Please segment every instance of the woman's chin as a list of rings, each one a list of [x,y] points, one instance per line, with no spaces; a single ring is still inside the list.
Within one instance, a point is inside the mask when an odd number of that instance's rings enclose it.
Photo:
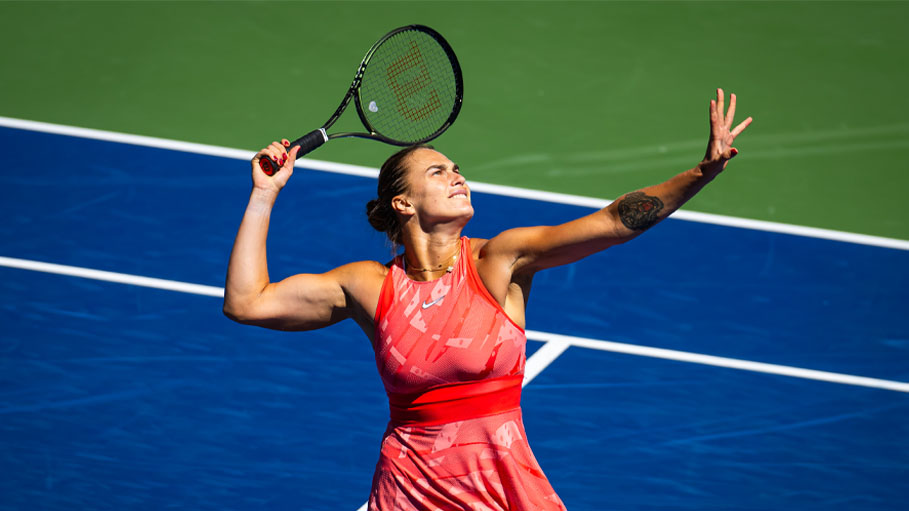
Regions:
[[[440,215],[439,219],[444,223],[460,223],[462,227],[474,216],[474,212],[473,208],[469,203],[464,206],[455,210],[451,210],[444,215]]]

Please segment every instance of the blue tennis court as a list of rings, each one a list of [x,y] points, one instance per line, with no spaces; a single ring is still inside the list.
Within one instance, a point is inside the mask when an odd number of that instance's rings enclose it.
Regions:
[[[249,193],[249,163],[244,159],[3,127],[0,214],[0,322],[0,509],[297,509],[357,511],[366,500],[388,411],[368,340],[351,321],[308,334],[275,332],[235,324],[223,317],[217,292]],[[670,219],[642,237],[570,266],[538,274],[528,309],[528,357],[542,369],[525,387],[522,401],[530,445],[569,510],[652,510],[675,509],[808,510],[905,509],[909,486],[909,250]],[[364,204],[375,195],[375,181],[368,177],[299,169],[276,205],[268,240],[271,279],[302,272],[321,272],[356,259],[390,260],[389,246],[365,221]],[[591,211],[589,207],[477,192],[468,236],[489,237],[510,226],[563,223]],[[76,268],[200,285],[183,291],[60,274]],[[682,360],[678,352],[723,358],[712,365]],[[769,372],[738,369],[735,360],[773,365]],[[616,352],[641,346],[662,349],[654,357]],[[51,263],[69,268],[24,269],[28,262]]]

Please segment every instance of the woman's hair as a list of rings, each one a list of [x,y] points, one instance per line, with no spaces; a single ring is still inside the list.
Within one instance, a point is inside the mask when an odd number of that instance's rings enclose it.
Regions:
[[[421,148],[434,149],[430,144],[419,144],[404,148],[388,158],[381,167],[378,179],[377,198],[369,201],[366,206],[366,212],[369,222],[373,228],[380,232],[384,232],[396,248],[402,244],[401,233],[401,226],[397,216],[391,205],[392,198],[406,192],[408,188],[407,183],[407,169],[405,161],[410,154]]]

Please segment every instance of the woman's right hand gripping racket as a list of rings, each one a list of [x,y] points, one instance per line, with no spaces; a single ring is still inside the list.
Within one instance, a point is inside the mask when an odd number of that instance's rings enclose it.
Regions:
[[[463,84],[460,66],[452,49],[439,33],[426,26],[410,25],[393,30],[378,40],[366,54],[349,89],[338,108],[323,126],[286,145],[288,152],[295,146],[300,146],[296,158],[301,157],[333,138],[350,137],[370,138],[395,145],[404,146],[427,142],[442,134],[455,120],[462,104]],[[369,132],[330,134],[326,132],[342,114],[353,97],[361,122]],[[265,154],[259,159],[260,168],[268,175],[274,175],[282,166]]]

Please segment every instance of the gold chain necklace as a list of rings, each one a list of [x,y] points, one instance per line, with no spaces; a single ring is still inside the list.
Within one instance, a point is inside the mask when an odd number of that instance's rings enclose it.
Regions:
[[[453,271],[456,262],[460,252],[460,241],[456,252],[445,261],[450,263],[446,266],[444,262],[435,268],[407,268],[407,260],[406,253],[404,254],[403,261],[405,273],[414,272],[435,272],[444,271],[449,273]]]

